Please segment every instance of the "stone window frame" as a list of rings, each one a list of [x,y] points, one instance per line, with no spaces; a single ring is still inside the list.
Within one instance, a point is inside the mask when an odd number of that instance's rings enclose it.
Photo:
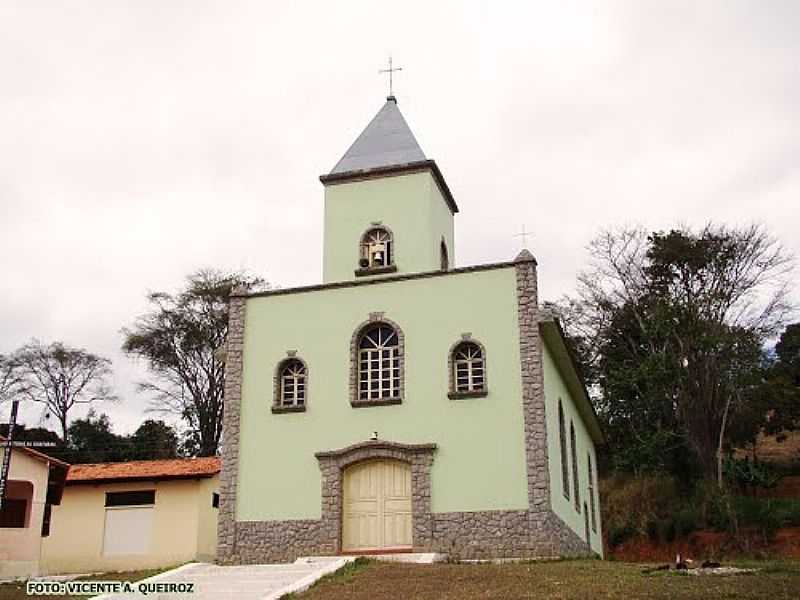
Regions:
[[[276,414],[293,413],[306,412],[309,400],[309,370],[308,365],[305,360],[298,356],[296,350],[289,350],[286,357],[279,361],[275,369],[273,377],[273,400],[271,408],[271,413]],[[302,364],[305,370],[305,393],[303,405],[283,405],[281,391],[281,373],[286,364],[291,361],[296,361]]]
[[[369,314],[369,318],[356,327],[350,341],[350,407],[357,408],[393,405],[401,404],[405,396],[405,361],[406,357],[405,342],[405,336],[401,327],[394,321],[386,317],[383,312],[374,312]],[[364,400],[359,397],[359,339],[366,329],[378,324],[386,324],[395,330],[398,340],[398,368],[399,372],[398,391],[396,396],[389,398],[368,399]]]
[[[447,364],[448,374],[448,398],[453,399],[464,399],[485,397],[488,396],[488,381],[487,354],[485,346],[478,340],[473,338],[471,333],[463,333],[460,339],[449,347]],[[477,345],[481,352],[483,362],[484,380],[483,389],[470,391],[458,391],[456,385],[455,366],[454,355],[459,346],[465,343],[471,343]]]
[[[558,403],[558,412],[559,440],[562,476],[562,491],[564,496],[568,501],[570,498],[569,464],[566,434],[566,426],[562,400],[560,397]]]
[[[433,539],[433,527],[434,521],[431,509],[431,483],[430,472],[437,445],[433,443],[411,444],[380,440],[369,440],[336,450],[324,451],[315,453],[321,473],[321,516],[323,544],[333,548],[335,554],[342,552],[342,523],[344,474],[349,467],[367,461],[381,459],[397,460],[411,465],[412,527],[412,548],[416,551],[427,548]]]
[[[570,442],[571,450],[572,470],[574,494],[574,503],[575,509],[580,515],[581,509],[581,503],[579,489],[579,472],[577,452],[577,444],[574,425],[574,422],[571,418],[570,425]]]
[[[393,273],[397,271],[395,246],[396,244],[396,237],[393,231],[381,222],[372,222],[368,228],[364,230],[359,238],[357,258],[357,267],[354,272],[356,277],[360,277],[372,275]],[[369,233],[376,230],[383,230],[389,237],[390,246],[388,250],[389,260],[387,264],[379,266],[362,266],[361,261],[365,258],[363,254],[363,250],[366,238]]]

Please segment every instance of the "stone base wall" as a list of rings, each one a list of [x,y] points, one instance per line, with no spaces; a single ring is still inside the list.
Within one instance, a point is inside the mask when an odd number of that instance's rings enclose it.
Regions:
[[[432,544],[424,550],[446,553],[454,560],[471,559],[582,556],[591,554],[591,550],[585,541],[580,539],[563,521],[550,511],[532,512],[525,510],[513,511],[489,511],[438,513],[434,514],[434,536]]]
[[[331,555],[336,553],[336,549],[323,542],[323,522],[319,520],[289,520],[285,521],[244,521],[235,523],[235,540],[230,553],[217,559],[222,564],[252,564],[282,562],[292,562],[300,556],[319,555]]]
[[[517,511],[491,511],[438,513],[433,515],[434,525],[434,537],[429,551],[447,553],[452,560],[467,559],[525,557],[540,556],[539,544],[531,535],[528,510]]]
[[[524,510],[432,513],[432,538],[419,543],[415,537],[414,552],[442,552],[456,560],[502,558],[524,558],[590,555],[591,551],[584,540],[580,539],[561,519],[551,512],[534,513]],[[328,538],[325,520],[293,520],[264,522],[236,522],[236,537],[233,553],[220,562],[227,564],[252,564],[274,562],[291,562],[300,556],[337,554],[338,550],[334,541],[324,541]]]

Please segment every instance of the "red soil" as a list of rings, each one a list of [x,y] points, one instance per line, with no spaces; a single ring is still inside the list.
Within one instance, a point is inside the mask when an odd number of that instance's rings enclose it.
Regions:
[[[678,552],[684,557],[699,561],[735,556],[741,554],[788,558],[800,558],[800,527],[779,529],[771,543],[766,543],[762,536],[755,532],[743,535],[736,541],[727,534],[713,531],[698,531],[685,538],[676,540],[671,543],[655,543],[644,537],[632,538],[607,553],[617,559],[630,562],[673,562]]]

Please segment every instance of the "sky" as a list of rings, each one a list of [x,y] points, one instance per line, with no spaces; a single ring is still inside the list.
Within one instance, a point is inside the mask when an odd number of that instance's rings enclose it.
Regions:
[[[283,288],[321,281],[323,188],[317,177],[329,171],[384,102],[388,83],[378,72],[391,54],[403,70],[395,75],[394,96],[424,152],[440,166],[457,202],[455,258],[457,266],[509,260],[521,249],[521,226],[532,232],[527,244],[538,260],[541,299],[555,299],[574,290],[577,272],[587,264],[586,244],[602,229],[633,224],[660,230],[676,225],[760,223],[792,253],[800,253],[800,3],[791,1],[469,2],[321,2],[1,0],[0,15],[0,353],[10,352],[30,339],[60,340],[112,359],[118,402],[94,407],[110,415],[117,433],[130,433],[146,417],[147,398],[135,391],[135,382],[147,377],[145,366],[121,353],[122,330],[147,309],[147,291],[177,291],[187,274],[199,268],[246,269]],[[31,426],[56,426],[38,406],[26,406],[21,419]]]

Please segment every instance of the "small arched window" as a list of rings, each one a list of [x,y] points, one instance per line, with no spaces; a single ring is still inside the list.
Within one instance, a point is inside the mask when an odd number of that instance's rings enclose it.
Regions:
[[[357,352],[358,370],[358,393],[357,400],[365,402],[399,400],[401,396],[400,349],[400,339],[397,331],[391,325],[382,322],[368,326],[358,338]]]
[[[559,431],[560,452],[562,477],[562,490],[565,498],[569,499],[570,495],[569,477],[566,432],[564,412],[561,399],[559,399],[558,409]]]
[[[587,452],[588,478],[588,486],[589,502],[592,531],[597,532],[597,528],[595,500],[594,476],[592,462],[592,457],[590,452]]]
[[[297,358],[290,358],[280,363],[276,377],[276,395],[273,407],[273,412],[297,412],[305,410],[307,402],[307,369],[305,363]]]
[[[446,243],[443,238],[440,243],[440,267],[443,272],[449,270],[449,256],[447,247]]]
[[[570,436],[571,450],[572,466],[574,495],[574,503],[576,511],[580,512],[579,476],[578,471],[577,455],[576,438],[575,433],[574,424],[571,420],[570,427]]]
[[[359,266],[363,269],[378,269],[393,266],[394,259],[393,236],[385,227],[374,227],[366,232],[362,237],[360,245],[360,255]]]
[[[461,398],[483,396],[487,394],[485,351],[481,344],[473,340],[466,340],[458,343],[452,348],[450,358],[450,375],[451,387],[449,397],[454,398]]]

